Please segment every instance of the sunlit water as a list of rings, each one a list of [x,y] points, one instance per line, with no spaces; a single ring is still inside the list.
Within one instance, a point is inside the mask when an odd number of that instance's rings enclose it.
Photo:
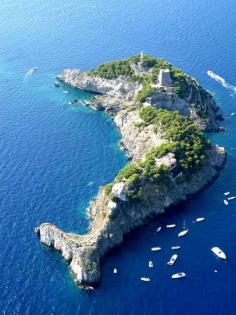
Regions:
[[[236,193],[235,169],[236,165],[236,116],[230,116],[236,109],[236,95],[206,75],[206,70],[212,71],[234,86],[236,85],[236,44],[235,40],[236,20],[236,7],[234,1],[192,0],[100,1],[35,1],[18,0],[0,2],[0,232],[0,271],[0,313],[5,314],[195,314],[236,314],[235,290],[236,282],[236,202],[232,202],[227,208],[223,203],[223,192],[227,190]],[[100,287],[92,292],[84,292],[75,286],[67,265],[58,253],[43,246],[34,235],[34,227],[43,222],[50,222],[68,231],[85,232],[87,227],[86,208],[101,186],[112,180],[120,168],[127,163],[125,156],[119,149],[118,144],[120,136],[110,118],[104,114],[79,106],[69,106],[68,102],[74,98],[87,98],[92,95],[64,87],[70,93],[64,94],[62,88],[54,88],[54,77],[66,67],[88,69],[102,62],[135,54],[141,51],[164,57],[199,80],[208,90],[212,91],[225,116],[226,133],[210,136],[214,142],[226,146],[229,161],[214,184],[188,202],[176,208],[128,236],[123,245],[113,251],[107,258],[102,267],[103,277]],[[176,264],[171,268],[166,265],[172,253],[170,247],[177,244],[182,246]],[[225,251],[229,259],[226,263],[218,260],[210,251],[211,246],[219,246]],[[190,232],[181,240],[176,237],[185,219]],[[175,222],[178,228],[171,230],[162,229],[159,235],[155,233],[157,226]],[[170,279],[172,273],[185,270],[187,276],[184,280],[174,281]],[[35,73],[24,81],[25,73],[35,65],[39,68]],[[198,216],[207,217],[205,222],[197,224],[191,222]],[[152,281],[144,284],[138,279],[142,276],[150,276]],[[153,246],[162,246],[161,252],[153,253],[149,250]],[[147,263],[151,259],[154,263],[154,268],[150,270]],[[119,273],[114,276],[112,271],[115,266]]]

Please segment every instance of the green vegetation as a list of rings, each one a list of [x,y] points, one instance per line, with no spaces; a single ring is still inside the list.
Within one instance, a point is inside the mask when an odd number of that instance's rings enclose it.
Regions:
[[[141,108],[140,115],[146,124],[153,124],[155,129],[161,128],[161,129],[164,134],[162,137],[169,141],[163,144],[155,149],[152,153],[155,158],[159,158],[170,152],[174,153],[177,159],[179,168],[183,173],[187,177],[200,168],[205,158],[206,149],[211,146],[210,141],[206,139],[193,122],[188,118],[181,115],[177,112],[171,112],[163,109],[159,109],[151,107]]]
[[[173,89],[180,98],[190,98],[190,103],[194,104],[200,117],[207,118],[207,93],[201,87],[197,85],[195,81],[180,70],[172,65],[172,64],[161,58],[157,58],[150,55],[144,55],[141,65],[148,71],[137,73],[131,68],[131,64],[136,64],[137,66],[140,62],[140,55],[136,55],[129,58],[105,63],[100,65],[97,69],[92,70],[88,72],[90,75],[102,77],[108,79],[114,79],[121,75],[126,77],[127,79],[138,82],[143,85],[143,89],[139,93],[136,101],[141,103],[145,102],[147,98],[157,91],[151,86],[157,82],[160,69],[170,69],[170,71],[173,83]]]
[[[165,165],[157,165],[155,161],[169,153],[174,153],[176,159],[175,174],[177,183],[182,183],[185,181],[190,179],[192,174],[199,170],[206,158],[206,151],[212,144],[203,135],[192,121],[176,112],[172,112],[167,110],[150,107],[140,108],[140,116],[146,125],[153,125],[154,129],[160,129],[163,133],[163,137],[167,142],[163,143],[147,154],[144,160],[129,164],[120,171],[115,180],[115,182],[125,181],[128,193],[129,200],[133,202],[141,200],[143,195],[142,188],[145,184],[149,183],[158,187],[162,184],[166,184],[170,181],[171,175],[169,167]],[[106,190],[110,191],[112,183],[106,186]]]
[[[148,84],[145,84],[142,90],[138,93],[136,101],[141,103],[145,102],[145,101],[149,96],[153,94],[155,90],[151,85],[152,84],[146,83]]]

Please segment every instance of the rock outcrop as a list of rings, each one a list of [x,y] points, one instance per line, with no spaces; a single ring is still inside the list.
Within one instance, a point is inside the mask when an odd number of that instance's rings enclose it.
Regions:
[[[66,233],[49,223],[43,223],[36,230],[40,238],[41,242],[61,252],[63,257],[69,262],[71,270],[78,284],[83,287],[97,286],[101,278],[101,260],[111,248],[122,243],[124,235],[139,226],[145,223],[148,218],[162,213],[169,207],[185,200],[205,187],[217,176],[219,170],[223,165],[226,157],[224,148],[213,146],[206,151],[206,157],[201,169],[194,173],[191,178],[180,183],[176,181],[176,176],[169,176],[167,182],[163,181],[157,186],[149,182],[143,182],[143,198],[138,202],[131,202],[127,196],[126,186],[123,181],[114,184],[111,193],[116,197],[113,201],[104,187],[100,188],[98,195],[91,204],[88,210],[88,214],[91,221],[87,234],[81,235]],[[101,94],[92,105],[106,110],[111,114],[122,135],[121,145],[125,148],[130,159],[137,161],[141,159],[152,149],[165,142],[161,130],[154,130],[152,125],[141,125],[138,108],[132,108],[135,98],[142,87],[140,83],[128,81],[122,77],[110,80],[91,76],[78,70],[66,70],[58,78],[64,82],[80,89]],[[165,103],[165,98],[161,99],[154,95],[149,102],[154,106],[166,107],[171,110],[183,110],[185,114],[196,120],[209,129],[215,129],[215,116],[208,119],[208,123],[204,125],[202,119],[191,112],[192,105],[185,100],[171,100]],[[169,153],[163,157],[156,159],[156,166],[165,165],[171,168],[175,163],[175,154]],[[207,106],[215,113],[215,103],[210,96]]]

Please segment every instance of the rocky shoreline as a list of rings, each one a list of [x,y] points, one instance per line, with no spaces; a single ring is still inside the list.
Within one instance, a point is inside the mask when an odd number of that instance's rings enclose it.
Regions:
[[[82,287],[92,287],[98,284],[101,278],[101,261],[109,250],[122,243],[124,235],[128,233],[135,228],[143,224],[154,215],[161,214],[169,207],[187,199],[201,190],[214,180],[225,161],[226,155],[223,147],[211,146],[206,151],[206,157],[200,169],[192,174],[190,178],[181,182],[177,180],[181,174],[175,174],[170,172],[172,165],[176,160],[174,154],[169,153],[160,158],[155,160],[156,167],[164,166],[169,169],[167,175],[157,184],[147,180],[142,181],[142,197],[138,203],[130,200],[127,185],[128,180],[124,179],[112,182],[110,193],[105,187],[101,187],[98,194],[89,207],[88,212],[91,222],[87,234],[81,235],[66,233],[50,223],[43,223],[36,230],[42,243],[55,249],[61,251],[63,257],[69,262],[71,270],[77,283]],[[74,87],[99,94],[93,101],[93,106],[99,109],[104,109],[112,116],[122,135],[121,145],[126,149],[129,159],[133,162],[142,160],[152,150],[168,142],[165,138],[161,129],[155,130],[151,124],[143,124],[138,108],[134,106],[134,101],[142,89],[142,84],[128,80],[124,77],[120,76],[114,79],[107,79],[76,70],[65,70],[62,75],[58,75],[58,79]],[[145,106],[164,107],[166,100],[172,98],[171,102],[167,101],[166,106],[168,110],[172,108],[190,117],[202,130],[219,130],[217,119],[218,108],[209,93],[204,94],[207,108],[208,118],[203,118],[197,115],[193,105],[185,99],[180,99],[168,88],[165,92],[161,90],[152,95]],[[158,92],[161,96],[161,103],[158,97]],[[153,98],[159,100],[156,104]],[[201,98],[200,94],[197,99]]]

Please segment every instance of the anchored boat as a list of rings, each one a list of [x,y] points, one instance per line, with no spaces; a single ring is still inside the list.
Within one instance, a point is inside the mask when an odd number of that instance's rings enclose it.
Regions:
[[[212,247],[211,250],[215,255],[224,260],[226,260],[226,256],[224,252],[218,247]]]
[[[159,247],[153,247],[152,246],[151,251],[156,252],[161,250],[161,248]]]
[[[196,217],[196,222],[201,222],[205,220],[205,218],[203,217],[198,217],[197,219]]]
[[[140,281],[149,282],[152,280],[148,277],[141,277],[140,279],[142,280]]]
[[[167,227],[165,228],[172,228],[176,227],[176,224],[170,224],[165,226]]]
[[[174,273],[171,277],[173,278],[171,279],[176,279],[186,277],[186,274],[183,272],[179,272],[175,274]]]
[[[175,262],[178,256],[176,255],[178,254],[174,254],[167,263],[169,266],[172,266]]]
[[[153,268],[153,266],[154,266],[152,261],[149,261],[149,265],[148,263],[149,268]]]
[[[181,248],[180,246],[172,246],[171,249],[173,250],[177,250]]]

